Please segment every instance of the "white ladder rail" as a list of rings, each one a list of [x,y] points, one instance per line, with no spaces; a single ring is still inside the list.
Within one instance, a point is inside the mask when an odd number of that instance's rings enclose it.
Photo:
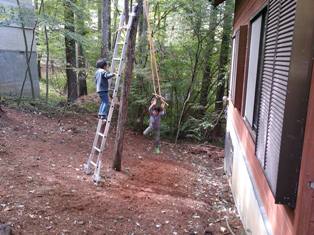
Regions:
[[[113,114],[115,106],[115,101],[117,97],[120,82],[124,65],[125,58],[129,40],[131,26],[133,22],[135,15],[136,6],[134,6],[131,14],[130,15],[129,21],[126,28],[127,29],[125,38],[122,50],[119,64],[118,71],[113,92],[113,96],[108,115],[106,123],[104,132],[102,134],[101,131],[103,125],[103,121],[99,119],[91,153],[86,164],[84,164],[84,169],[87,175],[92,173],[91,165],[95,167],[93,176],[92,178],[95,183],[99,183],[101,179],[100,173],[101,169],[102,161],[102,154],[105,148],[107,140]],[[119,30],[116,41],[113,59],[114,60],[118,52],[118,44],[121,37],[121,31]],[[123,14],[120,19],[120,24],[123,26],[125,18]],[[100,148],[97,148],[97,143],[98,145],[99,138],[102,138]],[[111,71],[113,72],[115,68],[113,60]],[[94,163],[94,157],[97,157],[97,161]],[[98,155],[96,154],[96,147]]]
[[[120,16],[119,28],[117,32],[115,43],[114,49],[112,57],[112,61],[110,71],[111,73],[115,73],[116,64],[116,60],[115,59],[117,56],[119,48],[120,42],[122,31],[121,29],[124,27],[125,19],[125,13],[122,13],[121,18]],[[112,79],[109,80],[108,83],[109,90],[111,90]],[[124,45],[125,41],[125,39],[123,43]]]

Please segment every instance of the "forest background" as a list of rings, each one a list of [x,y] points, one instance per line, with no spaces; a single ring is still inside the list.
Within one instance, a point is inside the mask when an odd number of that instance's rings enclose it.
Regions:
[[[223,4],[215,7],[210,0],[149,0],[149,7],[150,11],[149,20],[152,30],[161,80],[161,90],[168,103],[167,114],[162,122],[161,134],[170,139],[186,139],[204,142],[222,142],[224,130],[224,111],[223,96],[227,95],[231,48],[233,9],[233,1],[228,0]],[[41,99],[50,105],[72,105],[87,97],[96,97],[95,93],[94,76],[96,61],[100,58],[107,58],[110,62],[120,17],[125,7],[130,10],[135,3],[143,6],[143,0],[99,0],[95,1],[81,0],[35,0],[35,23],[33,27],[34,35],[37,41],[38,69],[40,79]],[[141,132],[147,124],[147,110],[153,92],[151,76],[149,49],[147,41],[147,22],[141,10],[139,11],[135,51],[135,62],[128,104],[128,125],[133,129]],[[88,111],[96,112],[98,102],[92,99],[87,107]],[[19,9],[20,21],[25,22],[28,15]],[[25,78],[32,80],[32,76],[29,72]]]

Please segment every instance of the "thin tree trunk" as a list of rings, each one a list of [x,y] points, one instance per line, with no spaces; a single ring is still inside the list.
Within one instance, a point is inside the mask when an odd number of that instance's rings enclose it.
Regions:
[[[191,77],[191,81],[188,88],[183,105],[179,119],[177,126],[177,131],[175,141],[175,145],[177,142],[179,137],[181,125],[183,119],[184,113],[185,115],[186,106],[191,96],[192,89],[196,78],[197,76],[197,71],[199,60],[201,49],[201,42],[200,38],[198,38],[198,42],[197,49],[195,55],[195,61]]]
[[[143,9],[143,0],[138,0],[137,12],[132,24],[131,29],[126,59],[125,79],[123,83],[122,92],[121,96],[118,120],[116,137],[114,149],[114,155],[113,168],[117,171],[121,171],[121,163],[123,151],[123,143],[125,130],[127,121],[128,101],[128,97],[130,90],[132,75],[135,59],[135,49],[137,30],[138,23],[138,19],[140,14]]]
[[[40,81],[42,77],[41,72],[41,57],[42,57],[38,52],[37,57],[37,65],[38,77]],[[38,15],[39,13],[39,7],[38,0],[36,0],[34,1],[35,7],[36,11],[37,9]],[[38,29],[37,32],[35,34],[37,39],[37,43],[38,43],[38,39],[39,31]]]
[[[98,35],[98,39],[101,45],[100,48],[102,49],[102,12],[103,4],[103,0],[97,0],[97,21],[98,19],[97,23],[98,33],[99,31]],[[100,52],[100,56],[102,56],[102,51],[101,49]]]
[[[102,22],[102,57],[107,58],[108,60],[110,53],[110,43],[111,45],[110,29],[111,15],[110,17],[111,10],[111,6],[110,8],[111,2],[111,0],[103,0],[103,6],[102,17],[103,15]]]
[[[45,75],[46,79],[46,102],[48,102],[49,92],[49,56],[50,52],[49,47],[49,41],[48,36],[47,27],[45,24],[44,29],[45,37],[46,53],[46,77]],[[45,9],[44,4],[43,2],[43,11],[45,14]]]
[[[118,0],[114,0],[114,10],[113,21],[113,25],[112,44],[111,42],[112,48],[111,47],[112,51],[114,48],[116,37],[116,33],[115,33],[117,30],[118,24],[117,26],[118,22],[118,13],[119,15],[118,6],[118,2],[119,2]]]
[[[40,81],[42,79],[41,68],[41,60],[42,56],[39,54],[38,54],[37,59],[37,63],[38,77]]]
[[[68,90],[68,102],[73,102],[77,99],[78,95],[77,88],[77,76],[75,70],[76,63],[75,40],[68,35],[68,33],[73,33],[75,32],[74,21],[74,12],[73,12],[71,4],[73,4],[73,1],[69,0],[64,0],[63,5],[64,3],[64,8],[65,30],[65,43],[66,65],[67,86]]]
[[[86,71],[86,62],[84,50],[83,46],[81,42],[78,42],[77,45],[77,65],[79,69],[78,74],[78,82],[79,92],[79,96],[82,96],[87,95],[87,85],[86,80],[87,76]],[[83,17],[77,17],[77,30],[79,34],[83,37],[86,35],[84,19]],[[80,5],[81,9],[85,9],[86,7],[85,1],[80,1]]]
[[[36,0],[34,1],[35,9],[38,10],[39,5],[38,4],[38,0]]]
[[[97,6],[98,10],[97,8],[98,23],[97,21],[98,32],[101,32],[102,28],[102,7],[103,3],[102,5],[102,0],[98,0]]]
[[[145,19],[144,15],[143,10],[139,16],[139,24],[138,28],[139,32],[138,47],[139,50],[138,55],[139,60],[138,62],[140,67],[144,69],[146,66],[147,50],[147,28]],[[141,133],[142,132],[144,128],[144,123],[145,111],[146,107],[142,104],[139,104],[138,109],[137,116],[137,120],[139,120],[138,130],[139,129]],[[143,96],[145,87],[144,82],[144,78],[145,78],[142,74],[138,74],[137,76],[138,84],[138,89]]]
[[[202,80],[200,98],[200,106],[201,106],[205,108],[208,102],[208,97],[209,89],[211,82],[211,78],[212,74],[211,71],[213,58],[212,58],[214,46],[215,46],[215,34],[217,23],[217,12],[216,8],[212,6],[211,9],[210,16],[209,31],[207,50],[205,56],[205,66]]]
[[[82,44],[80,42],[77,49],[78,55],[78,66],[79,70],[78,75],[79,96],[82,96],[87,95],[87,84],[86,80],[87,76],[86,71],[86,61],[84,53]]]
[[[225,84],[226,76],[229,57],[229,53],[231,37],[232,27],[233,2],[231,1],[226,1],[225,5],[224,14],[223,30],[222,35],[221,48],[219,60],[219,68],[217,82],[218,82],[216,95],[215,110],[218,114],[219,113],[221,112],[223,108],[223,104],[222,100],[225,93]],[[219,121],[215,127],[213,132],[215,136],[220,136],[222,132],[221,122]]]

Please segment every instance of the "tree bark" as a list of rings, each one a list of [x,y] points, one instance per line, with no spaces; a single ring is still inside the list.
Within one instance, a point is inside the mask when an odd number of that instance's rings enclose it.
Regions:
[[[129,0],[124,0],[124,8],[125,20],[126,18],[125,22],[127,23],[129,18]]]
[[[102,4],[103,6],[102,1],[104,0],[98,0],[97,5],[98,9],[97,10],[97,15],[98,19],[97,19],[98,21],[97,22],[98,32],[101,32],[102,28]]]
[[[39,54],[38,54],[37,59],[37,63],[38,77],[40,81],[42,79],[41,68],[41,57],[43,57]]]
[[[229,53],[231,37],[232,29],[233,2],[231,1],[226,1],[225,5],[224,14],[223,30],[222,34],[221,49],[219,59],[219,67],[217,81],[217,88],[216,95],[215,110],[218,114],[222,112],[223,110],[223,104],[222,100],[225,93],[225,82],[227,78],[227,69],[229,58]],[[222,129],[221,122],[220,119],[214,129],[214,134],[215,136],[219,136],[222,134],[223,130]]]
[[[111,36],[111,31],[110,27],[111,23],[111,0],[103,0],[102,22],[102,57],[106,58],[108,59],[110,54]]]
[[[201,87],[200,100],[200,106],[204,107],[203,112],[205,111],[205,108],[208,102],[208,94],[211,81],[212,71],[211,73],[213,57],[212,59],[213,50],[215,46],[215,34],[217,23],[217,11],[215,7],[211,5],[210,19],[209,26],[209,30],[208,43],[206,52],[205,57],[205,64],[202,81]]]
[[[138,29],[139,33],[138,46],[138,57],[137,55],[138,62],[138,66],[139,66],[144,69],[146,67],[147,55],[148,57],[147,48],[148,47],[147,40],[147,27],[144,15],[143,10],[139,16],[139,24]],[[137,120],[139,120],[137,129],[142,133],[144,129],[144,120],[146,107],[142,104],[139,104],[137,108]],[[144,79],[145,79],[144,75],[140,74],[137,75],[138,85],[138,89],[141,95],[143,96],[145,92],[145,88]]]
[[[125,78],[123,82],[122,92],[121,95],[119,112],[117,128],[115,144],[114,149],[114,155],[113,168],[117,171],[121,171],[121,163],[123,151],[123,144],[125,129],[127,121],[128,101],[128,97],[130,90],[132,75],[135,59],[135,49],[137,30],[139,16],[143,9],[143,0],[138,0],[138,5],[136,11],[136,15],[133,20],[131,28],[129,41],[127,53],[126,57]]]
[[[46,72],[45,76],[46,80],[46,103],[48,102],[49,92],[49,60],[50,52],[49,45],[49,41],[47,27],[45,24],[44,29],[45,38],[46,52]],[[45,10],[44,6],[44,2],[43,5],[43,11]]]
[[[79,70],[78,73],[78,82],[79,92],[79,96],[82,96],[87,95],[87,84],[86,80],[87,76],[86,71],[86,61],[82,44],[80,42],[77,48],[78,57],[77,58],[78,61],[77,62]]]
[[[83,46],[80,40],[77,44],[77,66],[79,69],[78,74],[78,78],[79,96],[82,96],[87,95],[87,85],[86,80],[87,76],[86,69],[86,60]],[[80,17],[77,17],[77,30],[79,34],[83,37],[86,35],[86,31],[85,27],[84,18]],[[80,1],[80,5],[81,9],[85,9],[86,7],[85,1]]]
[[[73,33],[75,32],[74,21],[74,13],[71,4],[74,2],[70,0],[64,0],[63,2],[64,8],[65,30],[65,43],[66,65],[67,86],[68,90],[68,96],[67,98],[68,102],[73,102],[77,99],[78,95],[77,88],[77,76],[75,70],[76,63],[76,59],[75,40],[69,36],[69,33]]]
[[[195,62],[193,68],[192,74],[191,76],[191,80],[186,94],[183,105],[180,115],[177,127],[177,131],[175,139],[175,144],[177,144],[177,143],[181,129],[181,125],[186,109],[186,107],[188,103],[191,96],[192,90],[193,90],[193,86],[197,76],[198,66],[199,61],[200,57],[201,49],[201,41],[199,37],[198,38],[198,42],[197,49],[195,55]]]
[[[114,0],[114,7],[113,24],[113,32],[114,32],[112,36],[112,38],[111,49],[114,50],[115,43],[116,37],[116,32],[115,34],[116,30],[117,32],[119,19],[118,17],[119,13],[118,6],[119,1],[118,0]]]
[[[41,56],[38,52],[37,57],[37,63],[38,77],[40,81],[42,77],[41,72]],[[34,1],[35,7],[36,11],[37,9],[38,15],[39,13],[39,7],[38,0],[36,0]],[[39,30],[38,28],[36,32],[35,35],[36,33],[37,42],[38,44]]]

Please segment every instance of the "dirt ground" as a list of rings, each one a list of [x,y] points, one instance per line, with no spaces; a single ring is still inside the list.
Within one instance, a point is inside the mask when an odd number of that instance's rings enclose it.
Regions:
[[[98,186],[94,186],[90,176],[85,175],[82,170],[82,165],[86,160],[91,148],[97,121],[95,117],[89,114],[49,118],[41,113],[20,111],[12,108],[4,107],[5,113],[0,119],[0,224],[6,223],[11,226],[14,234],[175,234],[233,234],[242,234],[242,226],[233,203],[232,197],[226,178],[223,174],[223,149],[212,146],[182,144],[175,147],[172,143],[162,142],[162,152],[159,156],[152,153],[152,141],[130,131],[126,133],[123,163],[123,171],[119,173],[111,170],[113,141],[114,133],[110,134],[109,147],[105,154],[105,161],[102,173],[104,181]]]

